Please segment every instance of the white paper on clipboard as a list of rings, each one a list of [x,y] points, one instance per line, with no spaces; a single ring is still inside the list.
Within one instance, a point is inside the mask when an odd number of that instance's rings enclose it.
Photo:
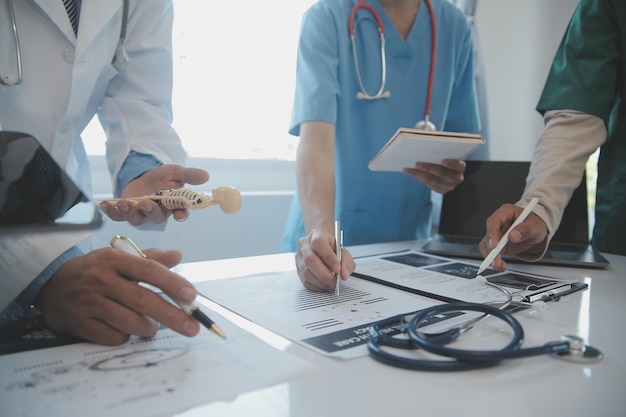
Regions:
[[[403,168],[414,166],[416,162],[423,162],[439,164],[445,159],[455,159],[460,160],[464,159],[486,142],[483,137],[477,134],[451,132],[431,131],[401,127],[368,164],[369,169],[373,171],[394,171],[401,172]]]

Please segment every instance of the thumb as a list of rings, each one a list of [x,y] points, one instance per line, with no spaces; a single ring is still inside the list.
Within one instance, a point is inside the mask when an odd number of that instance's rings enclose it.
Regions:
[[[208,172],[202,169],[196,168],[184,168],[182,171],[182,178],[179,178],[180,182],[195,185],[197,185],[205,183],[209,180],[209,176]]]

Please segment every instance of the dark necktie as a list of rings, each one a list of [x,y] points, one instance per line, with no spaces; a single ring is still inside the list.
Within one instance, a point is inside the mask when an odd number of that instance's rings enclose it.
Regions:
[[[63,0],[63,3],[66,9],[67,13],[75,34],[77,35],[78,25],[78,16],[77,9],[76,0]]]

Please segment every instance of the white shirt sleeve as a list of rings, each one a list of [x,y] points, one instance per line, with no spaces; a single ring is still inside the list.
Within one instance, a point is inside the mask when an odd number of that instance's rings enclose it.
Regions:
[[[92,234],[88,231],[66,232],[30,233],[19,236],[7,235],[0,238],[0,311],[4,310],[47,266],[68,249],[84,240]]]
[[[560,223],[564,209],[568,203],[574,190],[579,186],[589,157],[606,141],[607,129],[602,119],[586,113],[570,110],[552,110],[544,114],[545,127],[536,145],[524,193],[518,204],[524,207],[534,196],[540,200],[534,211],[546,223],[548,231],[548,239],[544,248],[536,247],[523,254],[518,255],[521,259],[532,260],[538,260],[545,252],[548,243],[552,238]]]

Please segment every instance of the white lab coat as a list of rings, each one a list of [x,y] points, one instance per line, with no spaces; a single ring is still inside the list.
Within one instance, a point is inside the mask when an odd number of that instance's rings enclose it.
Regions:
[[[119,72],[111,65],[119,39],[122,17],[122,0],[82,0],[78,39],[74,34],[62,2],[41,0],[14,0],[13,4],[21,51],[23,74],[23,84],[11,86],[0,85],[0,124],[4,130],[27,132],[37,138],[87,195],[91,195],[91,173],[80,134],[96,112],[107,134],[106,155],[113,182],[130,150],[152,155],[163,163],[184,164],[186,156],[179,139],[171,125],[172,54],[171,43],[173,12],[172,0],[130,0],[125,46],[130,60]],[[0,311],[19,294],[52,260],[85,237],[84,233],[65,233],[5,238],[0,239]],[[1,2],[0,12],[0,77],[16,71],[15,46],[6,2]]]

